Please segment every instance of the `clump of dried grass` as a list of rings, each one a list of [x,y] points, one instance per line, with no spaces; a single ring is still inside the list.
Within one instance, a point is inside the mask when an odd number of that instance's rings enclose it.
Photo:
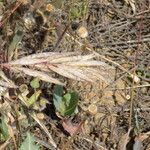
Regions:
[[[105,63],[94,59],[96,57],[94,54],[84,55],[78,55],[74,53],[68,52],[70,53],[60,53],[46,52],[44,53],[39,53],[27,56],[1,65],[2,66],[7,68],[14,72],[21,72],[30,76],[38,77],[39,78],[44,81],[62,85],[65,85],[60,80],[51,76],[52,71],[63,76],[74,80],[81,81],[96,82],[97,80],[101,80],[107,83],[113,82],[114,76],[109,74],[110,71],[114,72],[115,68]]]

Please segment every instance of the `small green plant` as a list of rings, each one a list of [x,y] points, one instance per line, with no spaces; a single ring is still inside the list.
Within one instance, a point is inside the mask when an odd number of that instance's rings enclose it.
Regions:
[[[40,87],[39,78],[34,78],[30,83],[31,87],[35,89],[36,89]]]
[[[60,85],[56,85],[54,89],[53,99],[54,105],[57,111],[63,116],[70,116],[72,115],[76,112],[77,108],[78,100],[78,94],[74,91],[70,91],[65,94],[63,94],[63,87]]]
[[[150,71],[148,71],[144,70],[144,66],[141,66],[140,68],[136,70],[137,75],[140,77],[150,78]]]
[[[20,92],[21,92],[18,96],[21,101],[28,107],[31,107],[37,110],[40,110],[46,107],[47,100],[45,98],[41,97],[41,95],[42,91],[38,88],[40,88],[39,78],[35,78],[30,82],[30,86],[33,88],[34,92],[30,97],[28,96],[29,92],[28,87],[26,84],[21,85],[20,88]]]
[[[9,135],[8,126],[7,126],[5,117],[1,117],[0,120],[0,141],[6,141],[9,137]]]
[[[19,150],[39,150],[40,149],[39,145],[35,144],[35,140],[34,136],[29,133],[27,133],[27,136],[24,141],[23,141]]]
[[[87,2],[83,1],[81,2],[75,3],[74,6],[70,9],[70,13],[69,16],[70,14],[70,19],[75,20],[73,19],[78,19],[84,17],[87,11]]]

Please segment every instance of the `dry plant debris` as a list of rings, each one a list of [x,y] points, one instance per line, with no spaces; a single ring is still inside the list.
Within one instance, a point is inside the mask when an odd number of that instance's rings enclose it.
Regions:
[[[26,146],[35,149],[86,150],[127,150],[131,149],[136,150],[150,150],[150,144],[150,76],[150,4],[149,0],[64,0],[0,0],[0,95],[0,149],[27,149]],[[55,91],[56,84],[62,90]],[[78,94],[75,98],[74,93]]]

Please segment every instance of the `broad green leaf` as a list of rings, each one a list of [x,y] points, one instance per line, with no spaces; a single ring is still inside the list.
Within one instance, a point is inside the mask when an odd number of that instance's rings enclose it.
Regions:
[[[63,93],[63,86],[59,85],[56,85],[54,88],[54,99],[57,99],[55,100],[60,101],[62,99]]]
[[[17,25],[16,24],[15,33],[15,34],[9,46],[8,50],[9,60],[11,60],[15,53],[15,51],[17,48],[19,44],[19,41],[20,43],[22,39],[24,34],[23,32],[23,28],[21,26]]]
[[[68,93],[64,95],[63,98],[64,101],[67,108],[69,106],[71,98],[71,94],[69,93]]]
[[[5,123],[5,119],[3,118],[1,118],[0,127],[0,141],[6,141],[9,137],[9,133],[7,124]]]
[[[27,136],[24,141],[23,141],[19,150],[39,150],[40,149],[38,145],[36,143],[35,145],[35,140],[34,136],[33,136],[29,133],[27,133]]]
[[[67,93],[63,96],[63,87],[58,85],[56,86],[55,86],[54,90],[53,99],[54,105],[57,111],[63,116],[67,116],[67,115],[69,116],[73,114],[73,112],[74,114],[77,107],[78,100],[78,96],[76,92],[72,91],[71,91]]]
[[[74,114],[77,107],[78,101],[78,94],[76,92],[72,91],[70,91],[70,92],[65,95],[64,94],[63,101],[65,101],[65,105],[66,107],[64,112],[64,116],[68,116],[67,115],[69,116],[73,114],[73,112]]]
[[[39,78],[34,78],[30,83],[31,87],[35,89],[36,89],[40,87]]]
[[[61,107],[62,103],[63,90],[63,86],[59,85],[56,85],[54,88],[53,95],[53,99],[54,105],[56,109],[56,110],[60,111],[60,109],[62,106]]]

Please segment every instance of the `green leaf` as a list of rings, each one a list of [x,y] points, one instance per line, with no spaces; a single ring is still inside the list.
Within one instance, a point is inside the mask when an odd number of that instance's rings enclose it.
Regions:
[[[37,100],[39,97],[41,93],[41,90],[37,90],[39,91],[35,91],[35,93],[29,98],[28,99],[27,104],[28,102],[28,106],[30,106],[34,104]]]
[[[35,89],[36,89],[40,87],[39,78],[34,78],[30,83],[31,87]]]
[[[2,118],[0,124],[0,140],[2,141],[6,141],[9,137],[8,127],[6,123],[5,124],[5,120],[6,119]]]
[[[68,93],[63,96],[63,100],[65,103],[66,107],[68,107],[70,103],[71,98],[71,94],[69,93]]]
[[[34,136],[33,136],[29,133],[27,133],[27,136],[25,140],[23,141],[19,150],[39,150],[40,149],[38,145],[36,143],[35,145],[35,140]]]
[[[61,107],[62,103],[63,90],[63,86],[59,85],[56,85],[54,88],[53,95],[53,99],[54,105],[57,111],[61,111],[60,110],[62,106]]]
[[[64,95],[63,100],[64,102],[65,100],[65,105],[66,107],[64,112],[64,116],[69,116],[73,114],[73,112],[74,114],[77,107],[78,101],[78,94],[76,92],[72,91],[70,91],[70,92]]]
[[[71,17],[73,17],[73,19],[78,18],[80,16],[78,8],[74,7],[73,9],[72,7],[71,13]]]
[[[59,85],[56,85],[54,89],[53,98],[54,105],[57,111],[63,116],[67,116],[67,115],[69,116],[73,114],[74,112],[75,114],[76,107],[77,109],[78,99],[78,94],[76,92],[72,91],[71,91],[67,93],[63,96],[63,87]]]
[[[16,54],[15,51],[17,48],[23,37],[24,33],[23,32],[23,28],[21,26],[17,25],[16,24],[15,30],[15,34],[9,46],[8,51],[9,60],[11,60],[14,55]]]

